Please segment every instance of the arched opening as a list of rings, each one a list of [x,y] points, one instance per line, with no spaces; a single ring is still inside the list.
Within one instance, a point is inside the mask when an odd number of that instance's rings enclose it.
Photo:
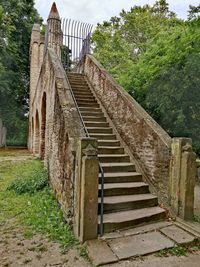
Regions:
[[[42,104],[41,113],[42,117],[41,124],[41,134],[40,151],[40,155],[42,159],[44,159],[45,153],[45,141],[46,125],[46,93],[44,92],[42,99]]]
[[[31,133],[30,137],[31,135],[30,146],[31,150],[33,153],[34,141],[34,119],[32,116],[31,127]]]
[[[39,118],[38,111],[36,111],[35,124],[35,128],[34,143],[34,152],[35,154],[39,154],[40,137],[40,129]]]

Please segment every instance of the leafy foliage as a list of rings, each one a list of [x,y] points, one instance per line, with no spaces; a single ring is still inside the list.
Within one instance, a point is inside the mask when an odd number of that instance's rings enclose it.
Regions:
[[[27,123],[28,99],[29,75],[29,42],[33,23],[38,22],[42,22],[34,6],[34,0],[27,1],[25,0],[2,0],[0,4],[0,116],[3,119],[4,123],[8,130],[8,139],[13,140],[17,143],[26,143]]]
[[[113,75],[117,80],[155,119],[171,136],[183,136],[192,138],[196,152],[200,155],[200,96],[199,91],[200,85],[199,81],[200,69],[199,61],[200,59],[200,32],[199,7],[194,7],[190,6],[189,15],[189,19],[185,21],[176,18],[176,15],[169,10],[166,0],[159,0],[151,8],[148,4],[142,7],[135,6],[128,12],[122,11],[119,18],[113,18],[108,22],[99,25],[93,35],[94,47],[94,54],[100,61]]]
[[[185,256],[186,256],[186,255],[188,251],[187,247],[179,245],[177,245],[172,248],[162,250],[158,252],[157,252],[156,256],[161,257],[168,257],[173,255],[174,256],[179,256],[177,257]]]
[[[46,172],[43,168],[42,162],[38,160],[27,160],[25,161],[17,161],[9,162],[11,161],[0,162],[0,201],[1,205],[0,214],[0,225],[6,224],[9,219],[15,218],[17,223],[24,226],[24,233],[26,238],[29,238],[38,232],[47,235],[50,239],[59,243],[64,251],[77,243],[70,226],[65,222],[63,214],[53,192],[48,185],[39,191],[35,190],[35,192],[30,194],[28,189],[28,193],[19,193],[12,190],[6,190],[16,179],[17,176],[22,186],[24,180],[27,181],[36,173],[41,177],[46,177]],[[41,180],[36,178],[35,178],[35,180]],[[0,155],[1,157],[1,150]]]
[[[18,194],[28,193],[32,194],[38,191],[40,191],[47,187],[48,183],[48,176],[46,171],[44,170],[35,170],[32,174],[32,175],[25,177],[22,179],[20,179],[20,177],[15,178],[8,187],[7,189],[10,190],[12,190]]]

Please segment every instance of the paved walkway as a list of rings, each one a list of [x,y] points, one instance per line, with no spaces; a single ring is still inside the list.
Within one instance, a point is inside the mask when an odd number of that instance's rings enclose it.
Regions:
[[[141,258],[130,260],[123,261],[118,263],[107,265],[103,265],[103,267],[200,267],[200,252],[195,253],[197,254],[189,254],[186,256],[176,257],[178,256],[162,257],[158,257],[150,255],[151,256],[146,256]]]
[[[136,262],[131,260],[128,265],[122,265],[125,263],[118,263],[116,262],[122,261],[127,259],[131,259],[141,257],[167,249],[174,249],[178,246],[186,246],[190,247],[190,251],[196,252],[196,245],[197,241],[199,246],[198,238],[200,237],[200,227],[198,224],[196,227],[196,232],[185,224],[184,225],[180,222],[159,222],[157,223],[149,224],[145,226],[142,226],[127,230],[115,232],[108,234],[104,235],[103,239],[95,240],[88,241],[87,244],[90,257],[95,266],[116,263],[116,264],[110,266],[140,266]],[[155,265],[159,260],[154,259]],[[199,267],[200,265],[200,256],[199,258]],[[174,266],[179,266],[177,265],[171,265]],[[162,262],[160,258],[160,262]]]

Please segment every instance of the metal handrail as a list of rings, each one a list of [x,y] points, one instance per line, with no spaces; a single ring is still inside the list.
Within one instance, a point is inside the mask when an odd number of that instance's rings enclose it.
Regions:
[[[104,210],[104,172],[102,167],[99,161],[99,169],[101,173],[101,199],[100,212],[101,210],[100,217],[100,236],[103,236],[104,232],[103,220]],[[66,79],[67,79],[70,91],[71,94],[76,107],[78,111],[79,117],[80,115],[81,122],[82,124],[87,137],[90,137],[90,135],[85,125],[85,123],[83,119],[78,105],[72,89],[70,84],[68,80],[68,78],[66,72],[65,73]]]
[[[69,38],[68,41],[68,45],[66,42],[66,38],[67,36],[72,38],[89,41],[90,42],[90,37],[92,31],[93,25],[89,24],[81,23],[76,21],[72,21],[71,30],[70,32],[70,25],[71,19],[69,20],[63,19],[61,23],[62,24],[63,34],[63,41],[65,45],[69,48],[70,48],[69,43]],[[101,204],[100,208],[101,212],[100,217],[100,235],[101,237],[104,233],[103,221],[104,205],[104,172],[102,167],[99,161],[99,168],[101,175]],[[87,137],[90,137],[89,133],[86,127],[79,108],[75,97],[67,76],[66,72],[64,71],[69,87],[73,100],[78,111],[79,116],[85,132]],[[44,55],[46,55],[48,49],[49,43],[49,30],[48,25],[47,23],[45,34],[45,36]],[[90,50],[90,44],[85,47],[84,46],[84,42],[80,52],[79,53],[79,61],[82,59],[85,54],[89,52],[88,49]],[[74,28],[74,34],[70,34],[71,31],[72,33],[73,25],[75,25]],[[75,36],[75,31],[79,32],[79,36]],[[76,43],[76,47],[80,47],[78,43]],[[68,30],[68,35],[67,33]]]

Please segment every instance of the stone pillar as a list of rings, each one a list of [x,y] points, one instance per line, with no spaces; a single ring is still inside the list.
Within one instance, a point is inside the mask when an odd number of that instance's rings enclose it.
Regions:
[[[29,128],[28,147],[31,152],[33,148],[32,144],[34,136],[33,136],[31,124],[33,114],[32,113],[32,106],[34,99],[34,98],[38,84],[38,81],[41,67],[43,62],[44,52],[44,36],[41,35],[40,30],[40,25],[38,24],[34,24],[33,27],[31,36],[30,49],[30,84],[29,105]]]
[[[98,191],[99,169],[99,163],[97,155],[98,148],[98,144],[96,139],[92,138],[84,138],[80,140],[79,147],[77,166],[75,188],[75,209],[74,220],[75,218],[74,227],[74,231],[76,236],[82,243],[88,240],[97,238],[98,214]]]
[[[187,138],[172,138],[172,145],[171,152],[172,156],[170,166],[170,175],[169,192],[169,196],[171,208],[175,216],[179,216],[183,219],[193,219],[194,199],[194,192],[196,173],[196,156],[192,149],[192,143],[191,139]]]
[[[188,219],[193,219],[194,201],[194,192],[196,177],[196,154],[192,151],[192,147],[190,143],[186,143],[182,148],[181,169],[180,191],[179,208],[179,215],[181,218]]]
[[[34,96],[38,80],[39,76],[40,57],[40,25],[38,24],[34,24],[32,31],[31,37],[30,52],[30,100],[30,106],[31,106]]]
[[[63,34],[61,28],[61,21],[56,5],[54,1],[47,21],[47,33],[48,47],[53,48],[56,54],[61,58],[61,47],[63,43]]]

